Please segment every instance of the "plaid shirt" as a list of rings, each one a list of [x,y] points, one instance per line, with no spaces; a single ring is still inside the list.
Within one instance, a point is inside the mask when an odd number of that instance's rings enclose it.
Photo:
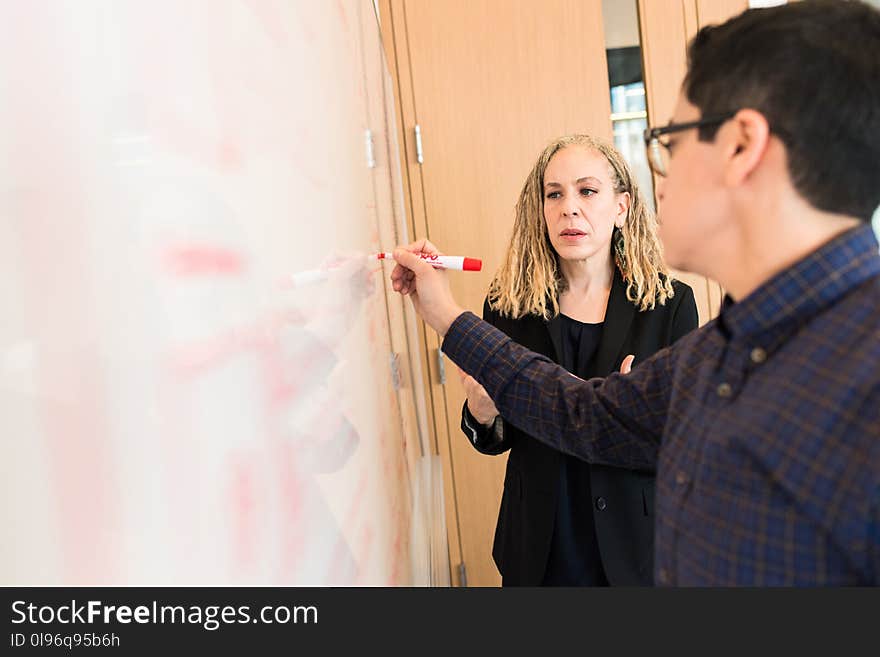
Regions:
[[[880,258],[877,241],[869,225],[848,231],[765,283],[739,303],[726,303],[718,318],[635,367],[630,374],[582,381],[548,360],[521,347],[469,312],[455,320],[443,342],[443,351],[484,386],[506,420],[554,448],[592,462],[657,471],[655,538],[655,582],[681,586],[880,585]]]

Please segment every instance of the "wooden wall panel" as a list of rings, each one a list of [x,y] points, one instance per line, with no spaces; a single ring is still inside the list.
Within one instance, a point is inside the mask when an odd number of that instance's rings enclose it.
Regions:
[[[406,151],[417,235],[429,237],[447,252],[482,257],[485,270],[479,274],[449,274],[457,300],[479,314],[490,278],[500,264],[508,242],[519,190],[537,154],[553,137],[572,132],[588,132],[611,139],[610,108],[600,1],[554,0],[540,3],[502,0],[384,0],[382,7],[391,14],[402,106]],[[448,362],[447,383],[442,389],[445,412],[440,410],[441,390],[434,390],[438,447],[451,466],[447,500],[456,500],[456,516],[460,526],[461,558],[467,565],[469,584],[497,584],[500,580],[490,557],[506,457],[491,458],[475,453],[458,428],[464,396],[453,365]],[[423,129],[424,163],[420,165],[410,144],[416,123]],[[432,357],[440,342],[431,331],[426,332],[426,349]],[[422,226],[418,214],[423,207],[425,220]]]
[[[686,53],[687,45],[701,26],[721,22],[747,8],[747,0],[638,0],[649,125],[659,125],[665,123],[671,118],[687,68]],[[675,272],[676,276],[691,285],[696,297],[701,324],[711,319],[718,313],[723,292],[716,282],[701,276],[682,272]]]
[[[427,229],[421,170],[417,162],[413,128],[416,119],[404,0],[379,0],[380,28],[386,57],[393,82],[403,179],[410,230],[409,238],[413,240],[427,236]],[[461,544],[453,472],[450,466],[449,446],[449,431],[446,414],[446,394],[442,384],[436,356],[439,346],[439,337],[419,320],[419,332],[423,368],[428,374],[424,382],[429,414],[429,427],[433,452],[440,455],[443,464],[444,492],[450,568],[462,563]],[[458,583],[457,574],[450,570],[450,581]]]
[[[696,0],[698,22],[700,27],[723,22],[729,18],[740,13],[748,8],[748,0]]]

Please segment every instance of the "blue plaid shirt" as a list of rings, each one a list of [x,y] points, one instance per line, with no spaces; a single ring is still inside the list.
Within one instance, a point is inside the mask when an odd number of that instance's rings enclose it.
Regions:
[[[456,319],[444,339],[443,351],[485,387],[506,420],[554,448],[594,463],[657,471],[654,580],[661,585],[725,586],[730,585],[880,585],[880,259],[878,243],[869,225],[846,232],[767,282],[739,303],[726,303],[718,318],[635,367],[630,374],[582,381],[543,357],[528,351],[469,312]]]

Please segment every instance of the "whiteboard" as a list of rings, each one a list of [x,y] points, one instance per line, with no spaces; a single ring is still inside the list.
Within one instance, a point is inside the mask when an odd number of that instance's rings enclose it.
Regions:
[[[388,286],[388,270],[366,256],[407,240],[390,86],[371,0],[328,2],[273,0],[85,0],[74,2],[0,2],[0,410],[3,498],[0,568],[2,584],[158,584],[413,585],[442,583],[447,576],[441,473],[428,441],[415,319]]]

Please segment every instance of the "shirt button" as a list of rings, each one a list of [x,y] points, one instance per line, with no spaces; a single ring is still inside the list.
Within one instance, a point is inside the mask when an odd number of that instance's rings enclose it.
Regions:
[[[682,485],[687,483],[688,479],[687,474],[682,471],[678,471],[675,477],[675,480],[678,485]]]
[[[730,397],[732,394],[732,387],[727,383],[720,383],[717,388],[716,391],[719,397],[726,398]]]
[[[753,363],[758,364],[762,363],[766,360],[767,356],[766,351],[761,348],[757,347],[752,349],[750,353],[750,358]]]
[[[664,584],[668,584],[669,580],[669,576],[667,570],[664,568],[660,568],[658,572],[658,579],[659,583]]]
[[[606,501],[604,497],[598,497],[596,500],[596,508],[601,511],[605,509],[607,505]]]

